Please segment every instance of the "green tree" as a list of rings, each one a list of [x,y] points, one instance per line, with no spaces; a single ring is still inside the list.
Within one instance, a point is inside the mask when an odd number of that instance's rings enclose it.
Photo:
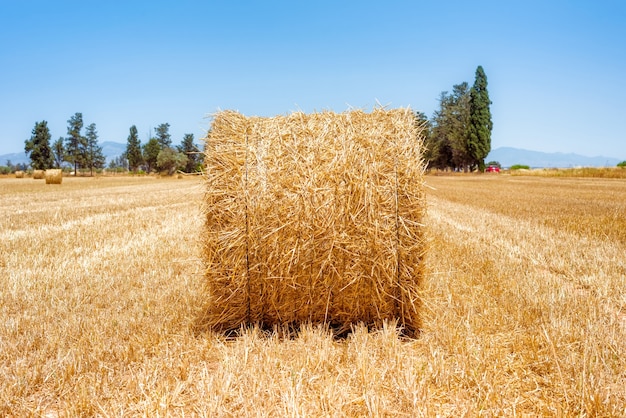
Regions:
[[[55,168],[61,168],[63,162],[65,158],[64,137],[59,137],[52,145],[52,149],[54,160],[54,164]]]
[[[147,171],[149,174],[152,170],[157,168],[157,164],[158,156],[161,150],[161,146],[156,138],[151,138],[143,147],[143,155],[144,161],[147,166]]]
[[[471,158],[466,147],[469,121],[469,87],[467,81],[453,86],[452,100],[450,109],[451,115],[450,121],[451,125],[450,137],[452,152],[452,158],[455,167],[464,171],[468,171],[471,167]]]
[[[103,169],[106,162],[106,158],[103,153],[102,147],[98,143],[98,137],[95,123],[91,123],[86,129],[86,145],[85,166],[90,168],[91,176],[93,176],[93,168],[99,169]]]
[[[163,123],[158,126],[155,131],[155,135],[162,149],[166,148],[171,147],[171,136],[169,132],[169,127],[170,127],[169,123]]]
[[[482,66],[478,66],[475,75],[475,81],[470,91],[469,110],[469,122],[467,140],[467,147],[468,153],[471,159],[471,164],[478,167],[479,171],[484,171],[485,167],[484,160],[491,150],[491,133],[493,126],[490,109],[491,102],[489,96],[487,88],[487,78]]]
[[[136,172],[138,168],[143,162],[142,154],[141,149],[141,145],[140,141],[138,137],[138,133],[137,129],[135,125],[131,126],[129,135],[127,141],[126,156],[128,160],[129,169]]]
[[[85,137],[80,134],[83,127],[83,120],[82,113],[78,112],[68,120],[68,131],[67,129],[68,136],[66,139],[66,150],[65,154],[66,160],[74,165],[74,175],[76,176],[78,171],[78,167],[84,165],[86,159],[87,141]]]
[[[430,136],[426,142],[427,152],[427,167],[444,170],[453,167],[452,156],[452,147],[448,135],[449,127],[446,122],[445,109],[444,104],[447,99],[447,92],[442,92],[440,96],[440,109],[435,111],[431,123],[432,127]]]
[[[194,143],[194,134],[185,134],[181,143],[177,148],[179,152],[187,157],[187,161],[185,165],[182,170],[188,173],[194,172],[198,170],[200,162],[200,152],[198,148]]]
[[[43,170],[53,167],[54,163],[54,159],[50,145],[51,136],[46,120],[40,122],[36,122],[32,132],[31,138],[25,141],[25,151],[29,156],[31,160],[32,169]]]
[[[187,161],[187,157],[182,153],[175,150],[169,147],[163,149],[159,152],[157,160],[157,165],[160,171],[166,171],[168,175],[172,175],[176,170],[182,168],[186,165]]]
[[[463,83],[454,86],[451,94],[446,91],[442,92],[439,99],[440,107],[434,114],[433,119],[432,137],[429,141],[429,146],[433,148],[433,159],[430,163],[430,167],[442,169],[448,168],[465,171],[469,168],[470,159],[467,152],[467,131],[469,119],[469,90],[467,82]]]

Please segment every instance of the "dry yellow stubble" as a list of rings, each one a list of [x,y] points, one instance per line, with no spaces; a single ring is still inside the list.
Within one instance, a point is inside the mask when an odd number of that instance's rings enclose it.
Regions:
[[[431,243],[422,292],[423,331],[417,340],[401,340],[391,323],[374,333],[360,326],[344,340],[335,340],[325,329],[306,325],[293,340],[254,329],[233,340],[197,329],[206,305],[202,252],[204,184],[197,179],[121,177],[64,178],[63,189],[12,178],[0,178],[0,416],[419,416],[586,416],[613,417],[626,415],[626,288],[625,243],[611,232],[615,225],[595,220],[599,214],[625,213],[626,185],[623,181],[479,176],[454,179],[427,177],[428,223]]]
[[[577,168],[554,168],[532,169],[511,170],[510,174],[514,176],[530,176],[553,177],[566,177],[587,178],[626,179],[626,169],[622,167],[579,167]]]
[[[329,324],[342,333],[358,323],[381,327],[384,320],[397,319],[408,335],[415,335],[419,327],[419,284],[423,275],[424,244],[423,221],[425,206],[423,186],[422,138],[411,109],[375,109],[370,113],[355,111],[340,113],[327,112],[310,114],[299,113],[269,118],[247,117],[229,110],[215,115],[205,149],[206,177],[206,210],[205,257],[210,300],[206,326],[213,330],[230,331],[246,324],[258,324],[264,327],[299,325],[308,322]]]

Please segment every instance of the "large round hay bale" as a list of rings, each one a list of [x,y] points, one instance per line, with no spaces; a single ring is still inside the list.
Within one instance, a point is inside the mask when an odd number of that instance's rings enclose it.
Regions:
[[[33,179],[44,179],[45,177],[45,170],[33,170]]]
[[[15,177],[18,178],[24,178],[25,173],[23,172],[25,171],[18,170],[16,171],[15,172]]]
[[[270,118],[247,117],[230,110],[216,114],[206,140],[205,156],[207,188],[205,199],[206,208],[205,257],[209,304],[206,320],[211,329],[223,332],[239,328],[242,324],[279,325],[297,325],[303,322],[324,322],[342,332],[357,322],[379,327],[385,320],[397,319],[406,334],[413,335],[419,328],[419,284],[422,276],[425,245],[422,220],[425,213],[421,128],[416,126],[414,114],[408,109],[376,109],[371,113],[352,111],[338,114],[330,112],[308,114],[298,113]]]
[[[46,184],[61,184],[63,179],[62,173],[62,169],[49,169],[45,171],[45,178]]]

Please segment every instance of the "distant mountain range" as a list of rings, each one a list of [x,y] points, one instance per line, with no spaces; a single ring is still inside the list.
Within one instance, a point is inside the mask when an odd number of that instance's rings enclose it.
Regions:
[[[491,161],[497,161],[504,167],[509,167],[516,164],[528,165],[532,168],[560,168],[583,167],[614,167],[622,160],[603,156],[589,157],[580,155],[573,153],[548,153],[508,147],[500,147],[491,151],[485,160],[485,164]]]
[[[30,164],[30,160],[23,151],[20,153],[13,153],[0,155],[0,166],[5,166],[9,162],[14,165],[17,164]]]
[[[490,161],[497,161],[504,167],[509,167],[515,164],[520,164],[527,165],[533,168],[554,168],[585,167],[614,167],[622,160],[603,156],[589,157],[571,153],[547,153],[509,147],[500,147],[491,151],[485,160],[486,163]],[[107,163],[125,152],[126,148],[126,144],[108,141],[100,144],[107,159]],[[24,163],[29,164],[30,160],[24,152],[0,155],[0,165],[5,165],[8,159],[13,164]]]
[[[103,150],[103,154],[107,157],[107,163],[115,158],[116,158],[123,154],[126,150],[127,146],[126,144],[108,141],[101,144]]]

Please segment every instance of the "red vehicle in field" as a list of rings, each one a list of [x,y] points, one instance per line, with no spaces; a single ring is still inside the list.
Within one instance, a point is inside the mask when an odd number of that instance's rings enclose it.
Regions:
[[[489,165],[486,170],[486,172],[490,172],[499,173],[501,168],[495,165]]]

